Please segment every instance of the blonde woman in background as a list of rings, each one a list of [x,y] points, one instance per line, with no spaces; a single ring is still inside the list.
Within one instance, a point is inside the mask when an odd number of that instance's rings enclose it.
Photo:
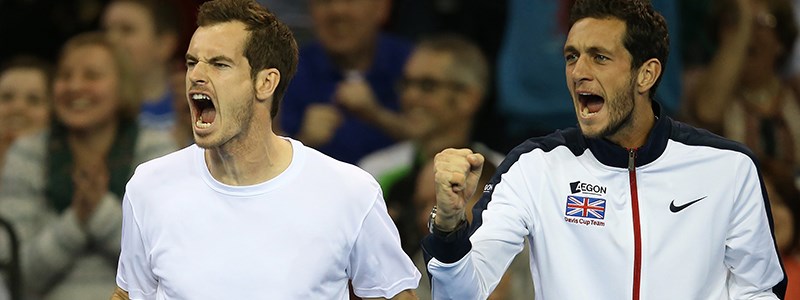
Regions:
[[[115,286],[114,276],[120,249],[121,201],[125,184],[137,164],[167,153],[176,148],[170,134],[141,129],[136,122],[140,99],[126,62],[104,36],[98,33],[88,33],[73,37],[63,47],[54,80],[54,118],[47,131],[19,139],[10,148],[0,184],[0,216],[10,221],[15,227],[21,243],[22,286],[28,297],[47,299],[106,299]],[[7,249],[5,236],[0,234],[0,251]],[[8,253],[0,252],[0,259],[8,259]]]

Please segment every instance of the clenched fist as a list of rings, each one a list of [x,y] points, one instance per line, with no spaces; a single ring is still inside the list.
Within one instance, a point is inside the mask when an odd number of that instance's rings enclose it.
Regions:
[[[434,168],[437,204],[437,213],[434,224],[442,231],[453,231],[460,221],[465,219],[465,209],[468,201],[474,194],[482,172],[484,160],[484,156],[469,149],[454,149],[450,148],[438,153],[434,159]]]

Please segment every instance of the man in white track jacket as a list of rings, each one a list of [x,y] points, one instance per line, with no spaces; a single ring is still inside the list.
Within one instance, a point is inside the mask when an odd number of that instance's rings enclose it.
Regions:
[[[431,234],[422,241],[435,299],[485,299],[528,237],[531,247],[531,267],[537,300],[566,299],[778,299],[783,297],[787,282],[773,240],[768,200],[752,153],[743,146],[668,118],[653,99],[668,53],[668,35],[664,19],[644,0],[578,0],[570,15],[570,30],[564,49],[567,85],[573,100],[580,129],[569,129],[526,141],[510,153],[483,192],[483,198],[474,208],[472,225],[464,222],[464,202],[474,193],[484,157],[467,149],[448,149],[436,156],[437,206],[431,214]]]

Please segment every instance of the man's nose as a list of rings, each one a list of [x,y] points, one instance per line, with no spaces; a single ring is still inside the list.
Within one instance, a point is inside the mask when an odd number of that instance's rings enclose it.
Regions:
[[[570,70],[572,79],[574,83],[578,83],[578,82],[587,80],[591,80],[591,65],[588,56],[582,55],[575,62]]]
[[[9,110],[15,112],[20,112],[24,110],[25,109],[26,99],[21,95],[16,95],[8,102],[6,104]]]
[[[192,85],[206,83],[207,81],[207,72],[208,64],[203,62],[197,62],[192,66],[187,69],[187,77]]]

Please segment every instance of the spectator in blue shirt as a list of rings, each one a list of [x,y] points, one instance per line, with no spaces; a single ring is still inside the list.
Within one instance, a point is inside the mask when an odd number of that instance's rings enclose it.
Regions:
[[[399,106],[394,86],[401,75],[403,67],[412,47],[409,42],[380,33],[380,27],[387,18],[390,4],[388,0],[310,0],[309,7],[317,40],[309,43],[300,50],[298,71],[288,88],[279,114],[281,130],[290,135],[330,156],[349,163],[355,163],[365,155],[389,145],[405,137],[381,128],[377,119],[382,116],[376,113],[381,107],[395,113]],[[367,106],[362,103],[376,103],[382,107]]]

